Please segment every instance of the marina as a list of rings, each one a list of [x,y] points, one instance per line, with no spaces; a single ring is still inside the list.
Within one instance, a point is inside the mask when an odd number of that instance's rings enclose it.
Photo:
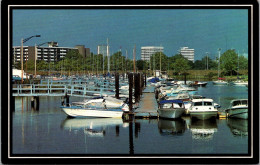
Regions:
[[[55,96],[39,96],[39,104],[38,109],[30,104],[31,101],[30,96],[14,96],[15,102],[12,120],[12,125],[13,129],[12,134],[12,149],[14,154],[42,154],[46,153],[51,154],[110,154],[114,155],[123,154],[169,154],[173,155],[190,154],[248,154],[248,120],[243,119],[227,118],[225,111],[230,105],[230,101],[235,99],[248,97],[248,90],[246,86],[220,85],[215,85],[211,82],[207,82],[206,87],[197,87],[196,90],[198,94],[212,99],[222,107],[218,109],[218,117],[208,120],[195,120],[189,115],[184,114],[180,117],[174,120],[165,118],[159,116],[155,89],[158,88],[148,83],[142,92],[139,102],[134,103],[131,111],[119,118],[103,118],[97,117],[71,118],[62,111],[61,104],[63,96],[59,97]],[[76,95],[70,95],[69,104],[76,103],[78,104],[85,99]],[[133,100],[135,100],[135,93],[133,90]],[[105,149],[102,145],[106,145]],[[240,144],[239,146],[234,144]]]

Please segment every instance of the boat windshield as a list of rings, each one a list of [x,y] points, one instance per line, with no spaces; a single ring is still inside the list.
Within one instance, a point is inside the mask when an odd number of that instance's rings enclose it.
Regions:
[[[202,106],[203,105],[202,102],[194,102],[194,106]]]
[[[248,100],[242,100],[241,103],[242,101],[242,105],[247,105],[248,104]]]
[[[241,105],[247,105],[248,104],[248,100],[236,100],[238,101],[234,101],[232,105],[234,106]]]
[[[211,106],[212,104],[212,102],[204,102],[204,105],[207,106]]]
[[[214,104],[212,102],[206,101],[204,102],[194,102],[193,105],[196,106],[211,106]]]

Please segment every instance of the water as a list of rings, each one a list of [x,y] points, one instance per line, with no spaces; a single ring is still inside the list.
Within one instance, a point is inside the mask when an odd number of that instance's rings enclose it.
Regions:
[[[84,119],[68,118],[59,107],[61,103],[61,97],[40,97],[40,107],[38,111],[30,108],[30,98],[15,97],[15,111],[12,116],[12,154],[83,154],[89,155],[94,154],[113,154],[117,155],[126,154],[165,154],[178,155],[183,154],[187,155],[194,154],[248,154],[248,120],[228,119],[205,121],[193,121],[188,117],[184,117],[180,120],[146,119],[135,119],[132,123],[119,119],[101,118]],[[198,87],[198,93],[202,95],[213,99],[222,106],[222,109],[228,108],[230,101],[237,98],[248,98],[248,91],[246,87],[232,86],[214,86],[210,83],[205,87]],[[79,98],[71,97],[69,101],[77,101],[83,99]]]

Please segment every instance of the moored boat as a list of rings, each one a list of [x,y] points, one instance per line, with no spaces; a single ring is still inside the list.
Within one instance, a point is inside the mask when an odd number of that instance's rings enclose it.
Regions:
[[[235,99],[237,100],[232,100],[230,104],[230,108],[226,110],[227,117],[235,118],[248,119],[248,99]]]
[[[212,118],[216,118],[217,116],[218,110],[214,107],[214,103],[212,99],[207,98],[203,98],[201,99],[192,99],[192,104],[188,111],[188,112],[192,118],[196,118],[202,120],[204,120]]]
[[[248,82],[239,80],[232,82],[233,85],[240,86],[244,86],[248,85]]]
[[[121,118],[124,112],[125,111],[129,111],[129,108],[127,104],[122,105],[124,106],[114,108],[110,107],[111,108],[106,107],[106,105],[103,101],[102,103],[98,102],[91,102],[83,105],[69,106],[65,107],[61,107],[62,109],[68,116],[73,117],[110,117]]]
[[[161,100],[159,103],[158,114],[159,112],[159,117],[173,119],[181,117],[181,116],[185,111],[185,107],[183,101],[179,100]]]
[[[213,84],[216,85],[227,85],[229,83],[227,82],[222,79],[218,79],[217,81],[213,81]]]

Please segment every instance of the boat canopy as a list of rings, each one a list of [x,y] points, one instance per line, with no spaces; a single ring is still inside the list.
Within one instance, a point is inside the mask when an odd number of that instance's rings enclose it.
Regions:
[[[153,78],[149,80],[148,81],[148,82],[155,83],[160,81],[159,78],[155,77],[156,78]]]
[[[173,103],[183,103],[183,101],[181,100],[162,100],[161,99],[160,104]]]
[[[223,78],[219,77],[218,80],[225,80],[225,78]]]

